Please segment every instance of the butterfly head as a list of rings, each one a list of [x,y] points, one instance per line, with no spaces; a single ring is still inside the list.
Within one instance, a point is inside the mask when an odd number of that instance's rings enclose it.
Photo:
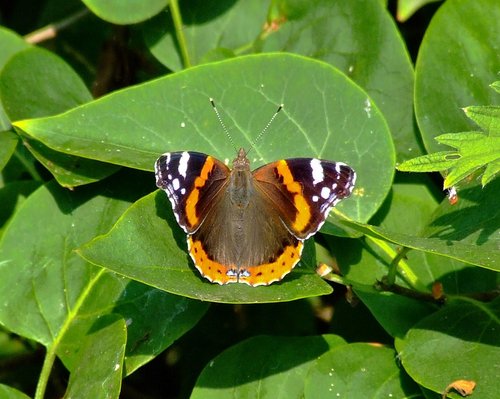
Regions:
[[[240,148],[238,152],[237,156],[233,161],[233,170],[239,171],[244,170],[249,170],[250,168],[250,164],[249,160],[247,156],[247,152],[242,148]]]

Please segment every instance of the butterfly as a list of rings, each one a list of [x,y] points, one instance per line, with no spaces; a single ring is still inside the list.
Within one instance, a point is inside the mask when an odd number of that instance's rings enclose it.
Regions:
[[[214,283],[223,284],[235,282],[245,283],[251,286],[267,285],[280,280],[291,271],[300,260],[305,240],[315,234],[323,224],[333,206],[352,193],[356,179],[356,172],[345,163],[328,161],[315,158],[300,158],[286,159],[266,164],[251,172],[246,150],[240,149],[230,168],[218,159],[202,153],[190,151],[164,153],[155,163],[156,185],[167,193],[177,222],[187,235],[188,250],[195,266],[203,277]]]
[[[252,286],[267,285],[280,280],[293,269],[300,259],[305,240],[315,234],[322,226],[332,208],[341,200],[350,196],[356,181],[356,172],[345,163],[322,160],[315,158],[297,158],[281,160],[264,165],[252,172],[247,152],[241,147],[232,163],[232,169],[212,156],[193,151],[171,152],[160,155],[155,164],[156,185],[167,193],[177,222],[187,235],[188,250],[195,266],[203,277],[214,283],[223,284],[239,282]],[[261,138],[283,107],[281,104],[254,142]],[[211,97],[210,102],[227,136],[233,141]]]

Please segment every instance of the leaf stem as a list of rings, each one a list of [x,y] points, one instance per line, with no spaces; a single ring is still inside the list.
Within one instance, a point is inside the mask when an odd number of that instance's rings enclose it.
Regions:
[[[413,272],[411,268],[404,259],[410,248],[403,247],[399,252],[393,249],[386,241],[373,237],[369,235],[365,235],[365,239],[370,241],[388,255],[392,260],[389,267],[387,278],[387,284],[389,285],[394,284],[398,270],[399,270],[401,276],[409,285],[415,289],[425,290],[425,288],[419,284],[419,279]]]
[[[407,254],[410,250],[410,248],[408,247],[402,247],[398,252],[391,262],[387,276],[387,284],[392,286],[395,282],[398,266],[401,261],[405,259]]]
[[[191,64],[188,52],[186,39],[184,34],[182,18],[178,4],[178,0],[170,0],[169,6],[171,11],[176,35],[180,50],[183,62],[185,68],[190,68]]]
[[[34,399],[43,399],[45,394],[46,389],[50,375],[56,356],[56,351],[68,330],[76,315],[83,305],[84,302],[90,294],[92,289],[106,271],[102,268],[95,274],[77,299],[73,307],[69,312],[66,318],[60,328],[58,333],[51,344],[47,347],[47,351],[38,382]]]
[[[50,375],[56,356],[55,350],[53,350],[53,346],[51,345],[47,347],[46,357],[45,357],[35,393],[34,399],[43,399],[44,397]]]

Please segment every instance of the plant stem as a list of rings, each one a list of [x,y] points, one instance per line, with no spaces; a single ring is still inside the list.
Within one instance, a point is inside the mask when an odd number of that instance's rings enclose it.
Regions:
[[[191,64],[189,57],[186,40],[184,34],[182,19],[182,17],[179,9],[178,0],[170,0],[169,4],[171,12],[177,39],[181,53],[182,58],[183,62],[185,68],[190,68]]]
[[[50,24],[33,32],[28,34],[24,37],[27,42],[33,44],[39,43],[56,37],[58,32],[62,30],[71,25],[83,17],[89,14],[89,10],[85,8],[77,12],[76,12],[65,18],[52,24]]]

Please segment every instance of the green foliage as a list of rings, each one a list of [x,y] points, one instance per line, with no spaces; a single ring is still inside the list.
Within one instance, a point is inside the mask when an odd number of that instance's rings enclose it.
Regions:
[[[437,398],[458,379],[476,383],[471,398],[495,398],[499,391],[500,312],[498,294],[500,270],[500,145],[499,84],[500,10],[496,0],[452,0],[416,11],[431,20],[421,42],[404,38],[382,0],[181,1],[28,0],[0,7],[0,155],[0,398],[109,398],[128,397],[229,398],[237,397],[286,398]],[[288,157],[316,157],[347,162],[359,175],[353,195],[334,209],[319,234],[307,241],[301,262],[283,281],[264,287],[212,284],[198,275],[187,253],[185,233],[178,227],[165,193],[156,189],[152,172],[155,159],[164,151],[197,150],[230,162],[235,153],[208,100],[213,97],[235,145],[248,149],[281,103],[285,106],[250,153],[252,168]],[[406,20],[405,32],[418,28],[409,16],[430,0],[398,1],[398,20]],[[458,202],[452,205],[440,190],[458,185]],[[321,277],[315,270],[321,261],[335,270]],[[398,172],[447,171],[446,177]],[[415,69],[407,48],[416,49]],[[346,287],[351,306],[342,300]],[[460,397],[452,388],[446,397]]]
[[[500,170],[500,106],[471,106],[464,109],[466,115],[484,129],[486,134],[478,132],[450,133],[434,137],[438,143],[454,147],[458,151],[442,151],[418,157],[404,162],[398,166],[398,170],[403,171],[423,172],[442,171],[447,171],[444,185],[444,189],[460,184],[460,182],[480,168],[485,167],[481,182],[483,187],[491,181]]]

